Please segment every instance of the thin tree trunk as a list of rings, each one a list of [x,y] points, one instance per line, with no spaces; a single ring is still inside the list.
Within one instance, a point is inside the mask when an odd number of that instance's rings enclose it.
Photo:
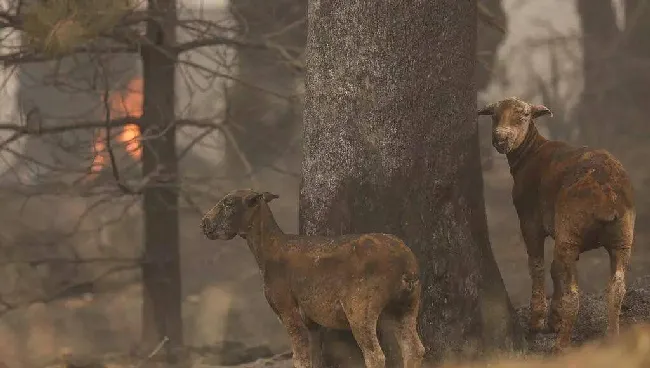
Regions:
[[[581,141],[588,144],[598,146],[611,135],[612,131],[607,127],[614,111],[612,107],[617,101],[617,92],[620,88],[618,79],[621,73],[617,65],[622,60],[619,56],[620,44],[620,32],[616,23],[616,18],[611,0],[577,0],[577,9],[581,19],[581,26],[583,37],[583,57],[584,87],[580,102],[577,107],[577,112]]]
[[[483,197],[476,124],[476,88],[473,79],[476,55],[476,3],[452,0],[417,2],[377,2],[373,0],[348,0],[343,3],[312,0],[309,7],[309,34],[307,46],[307,85],[305,113],[303,177],[300,198],[300,233],[329,235],[368,232],[392,233],[404,239],[418,257],[422,271],[423,293],[419,327],[430,359],[435,360],[452,355],[473,356],[494,349],[510,348],[519,340],[512,314],[512,308],[489,245]]]
[[[286,96],[295,95],[298,81],[301,76],[276,50],[260,49],[243,46],[237,48],[238,78],[241,82],[236,84],[230,94],[229,108],[233,134],[240,152],[235,153],[230,150],[229,172],[234,173],[241,172],[242,165],[240,155],[243,153],[254,168],[270,164],[284,154],[297,131],[301,117],[300,105],[294,100],[282,99],[267,92],[271,91]],[[231,12],[239,24],[239,34],[252,42],[271,42],[280,48],[288,48],[291,55],[304,48],[306,36],[306,0],[232,0],[231,5]]]
[[[627,34],[628,32],[627,43],[628,49],[631,54],[639,57],[650,58],[650,51],[648,47],[650,43],[647,36],[650,31],[650,3],[646,0],[625,0],[624,4],[625,18],[625,27]]]
[[[147,24],[146,35],[153,45],[142,45],[143,78],[144,82],[143,111],[141,122],[143,140],[143,176],[148,182],[143,194],[145,262],[142,269],[143,283],[143,346],[147,349],[152,349],[165,338],[170,339],[166,344],[168,353],[183,344],[181,312],[181,279],[179,258],[178,173],[176,153],[175,114],[175,83],[174,79],[175,61],[166,55],[164,50],[175,42],[175,0],[158,0],[148,2],[149,12],[163,14],[160,22],[151,20]]]
[[[497,29],[493,26],[482,21],[478,20],[477,27],[477,45],[478,61],[476,65],[476,70],[475,74],[476,82],[476,88],[480,91],[487,88],[492,78],[493,69],[496,59],[498,49],[505,38],[505,33]],[[483,5],[501,24],[506,24],[506,15],[501,0],[482,0]]]
[[[476,87],[479,92],[487,88],[492,80],[494,66],[495,66],[498,49],[505,38],[505,33],[497,29],[493,26],[484,22],[479,19],[477,25],[477,62],[474,76],[476,79]],[[481,124],[479,127],[479,143],[481,156],[483,160],[483,168],[489,171],[493,166],[493,149],[491,143],[490,124]],[[502,24],[507,24],[506,20],[506,15],[501,0],[486,0],[482,2],[486,9]]]
[[[627,124],[626,128],[628,134],[647,136],[650,132],[650,127],[647,123],[647,114],[648,92],[650,88],[650,50],[650,1],[644,0],[625,0],[625,32],[627,36],[625,44],[625,55],[631,59],[631,65],[625,65],[620,69],[628,72],[629,76],[624,87],[628,94],[628,103],[633,105],[635,114],[629,117],[632,124]]]

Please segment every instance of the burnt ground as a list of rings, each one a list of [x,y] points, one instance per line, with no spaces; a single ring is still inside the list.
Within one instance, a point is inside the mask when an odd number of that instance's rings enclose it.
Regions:
[[[604,333],[607,325],[606,312],[606,300],[604,292],[582,293],[579,313],[573,335],[574,346],[580,346],[590,341],[604,337]],[[621,329],[631,325],[650,322],[650,276],[633,281],[628,287],[621,311]],[[530,353],[550,354],[555,333],[544,333],[534,336],[529,340],[528,349]],[[520,324],[525,327],[529,314],[528,306],[517,307],[517,317]],[[548,301],[550,306],[550,298]]]
[[[582,293],[580,311],[574,332],[573,341],[575,347],[581,346],[586,343],[602,337],[606,327],[606,305],[603,293]],[[623,305],[621,315],[621,326],[622,330],[631,325],[650,322],[650,276],[633,281],[629,287]],[[291,368],[291,353],[285,353],[271,357],[260,359],[253,362],[244,363],[236,366],[242,368]],[[550,351],[555,334],[550,333],[536,335],[528,340],[528,355],[547,355]],[[519,307],[517,311],[517,319],[525,327],[528,314],[528,307]],[[204,359],[198,366],[208,368],[227,367],[227,365],[211,365]]]

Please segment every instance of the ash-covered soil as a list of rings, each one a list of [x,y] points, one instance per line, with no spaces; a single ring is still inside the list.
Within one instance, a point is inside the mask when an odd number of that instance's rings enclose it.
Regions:
[[[587,342],[603,337],[607,324],[607,309],[605,291],[597,293],[585,293],[581,295],[579,315],[574,329],[573,338],[574,346],[580,346]],[[620,316],[622,329],[631,325],[650,322],[650,275],[637,280],[628,287],[623,303]],[[554,333],[542,333],[530,338],[528,348],[530,353],[549,354],[551,349],[555,335]],[[526,331],[529,312],[529,308],[525,306],[517,309],[517,318]],[[547,303],[550,307],[550,298]]]
[[[603,337],[606,327],[606,301],[604,293],[582,293],[579,315],[574,331],[573,339],[574,347],[578,347]],[[623,304],[621,314],[621,329],[624,330],[630,326],[645,323],[650,323],[650,275],[634,281],[629,285]],[[249,368],[292,368],[290,352],[269,358],[261,359],[252,362],[230,367]],[[551,333],[543,333],[530,338],[526,355],[535,356],[550,354],[555,334]],[[523,306],[516,309],[518,321],[525,327],[528,316],[528,306]],[[211,368],[219,368],[227,366],[212,366],[198,363],[195,367]],[[512,367],[519,366],[514,361]],[[576,368],[584,365],[575,365]]]

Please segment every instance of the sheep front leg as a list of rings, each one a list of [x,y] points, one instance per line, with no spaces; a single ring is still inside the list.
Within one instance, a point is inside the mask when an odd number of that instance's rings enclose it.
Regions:
[[[610,280],[608,285],[607,296],[608,318],[607,335],[611,338],[619,335],[619,318],[621,306],[626,291],[625,280],[625,276],[629,263],[631,252],[631,248],[627,247],[623,248],[609,250],[611,274]]]
[[[528,266],[532,284],[530,306],[529,333],[535,333],[543,331],[545,326],[545,320],[547,307],[546,303],[545,282],[544,271],[545,273],[544,256],[544,237],[543,232],[536,227],[526,226],[522,226],[522,232],[528,255]]]
[[[309,333],[309,339],[310,353],[312,368],[324,368],[324,359],[322,353],[322,331],[320,326],[313,322],[311,322],[307,325]]]
[[[559,331],[554,348],[554,352],[561,352],[565,349],[570,346],[573,329],[577,316],[579,308],[579,291],[577,279],[577,269],[578,251],[579,247],[575,244],[560,241],[555,246],[554,259],[559,266],[558,270],[559,276],[562,280],[562,293],[560,301],[559,310],[560,319],[559,326]]]
[[[380,346],[377,334],[377,326],[380,312],[368,305],[344,305],[344,310],[349,322],[353,336],[361,350],[364,358],[366,368],[385,368],[385,356]],[[370,299],[361,297],[358,299],[363,301]]]
[[[563,294],[562,289],[562,274],[561,267],[557,260],[553,260],[551,267],[551,275],[553,283],[553,293],[550,311],[550,315],[548,323],[551,332],[557,333],[559,330],[560,316],[560,312],[559,308],[561,300]]]
[[[294,368],[311,368],[309,334],[309,330],[305,321],[297,305],[290,295],[276,291],[281,290],[289,289],[281,282],[269,282],[265,279],[264,290],[264,294],[271,308],[287,331],[292,348],[293,356],[293,364]]]
[[[292,308],[288,310],[280,310],[278,314],[281,321],[287,331],[292,348],[293,356],[293,368],[311,368],[309,335],[309,331],[300,314],[298,308]]]

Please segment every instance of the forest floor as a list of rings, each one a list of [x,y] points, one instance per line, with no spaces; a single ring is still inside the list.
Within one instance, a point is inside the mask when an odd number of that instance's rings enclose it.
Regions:
[[[609,368],[615,366],[629,368],[650,367],[650,323],[650,305],[650,276],[633,282],[626,295],[621,314],[621,323],[622,333],[619,339],[603,344],[603,337],[606,326],[606,307],[604,295],[600,293],[582,294],[580,311],[573,338],[574,351],[555,357],[549,355],[555,333],[540,334],[530,339],[527,353],[517,353],[516,356],[483,363],[445,365],[445,368],[476,368],[480,367],[503,368],[589,368]],[[240,368],[292,368],[290,354],[286,353],[279,355],[236,366]],[[528,307],[517,308],[517,318],[525,327],[528,314]],[[209,368],[218,368],[198,362],[194,367]]]
[[[487,362],[471,363],[448,363],[442,368],[477,368],[481,367],[502,368],[607,368],[615,366],[629,368],[650,367],[650,275],[633,281],[628,288],[621,312],[621,337],[612,341],[607,341],[603,338],[606,327],[606,304],[603,292],[593,293],[582,293],[581,298],[580,310],[573,336],[573,348],[567,353],[560,356],[553,356],[550,352],[555,335],[551,333],[539,334],[529,339],[526,352],[516,352],[506,357]],[[193,351],[188,358],[188,362],[180,366],[191,368],[292,368],[291,353],[285,353],[239,364],[225,364],[221,357],[212,357],[210,351]],[[132,368],[150,366],[148,359],[135,359],[123,356],[119,357],[107,357],[100,363],[95,359],[76,359],[62,366],[69,368]],[[528,308],[524,306],[516,309],[518,322],[525,327],[528,315]],[[246,351],[240,351],[240,361],[246,361]],[[253,356],[265,355],[258,351],[249,353]],[[155,358],[149,362],[155,367]]]

